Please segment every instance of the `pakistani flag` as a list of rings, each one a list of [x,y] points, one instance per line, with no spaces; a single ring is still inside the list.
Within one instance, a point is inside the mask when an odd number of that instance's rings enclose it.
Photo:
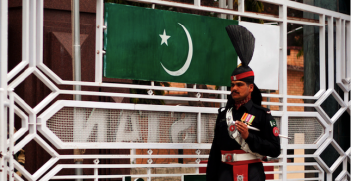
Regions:
[[[116,4],[105,3],[105,24],[107,28],[104,35],[104,48],[106,52],[104,59],[104,76],[110,78],[116,78],[142,80],[157,81],[163,81],[230,86],[230,76],[236,65],[237,56],[228,36],[225,29],[226,25],[237,24],[237,21],[173,12]]]

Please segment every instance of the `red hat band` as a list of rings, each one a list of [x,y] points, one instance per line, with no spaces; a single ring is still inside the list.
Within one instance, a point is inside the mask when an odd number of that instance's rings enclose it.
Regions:
[[[231,76],[231,81],[236,81],[247,77],[254,76],[254,72],[252,71],[248,71],[250,72],[245,72],[240,74]]]

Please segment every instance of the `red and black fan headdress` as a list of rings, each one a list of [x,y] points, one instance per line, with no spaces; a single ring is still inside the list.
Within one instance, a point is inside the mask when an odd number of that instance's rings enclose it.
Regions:
[[[234,47],[236,52],[240,59],[242,63],[232,72],[231,79],[233,81],[243,81],[250,84],[253,83],[254,85],[254,89],[252,93],[251,94],[251,98],[254,103],[258,105],[261,105],[262,100],[262,96],[259,89],[257,87],[254,83],[254,73],[252,69],[248,66],[252,58],[254,52],[255,44],[255,38],[251,32],[244,27],[239,25],[230,25],[226,27],[226,30]]]

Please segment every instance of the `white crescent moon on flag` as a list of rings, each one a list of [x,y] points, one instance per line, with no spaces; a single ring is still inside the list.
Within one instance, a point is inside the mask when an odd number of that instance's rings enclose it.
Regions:
[[[162,63],[163,62],[160,62],[164,70],[169,74],[173,76],[180,76],[185,73],[188,69],[190,65],[192,59],[193,53],[193,46],[191,37],[188,31],[185,26],[181,25],[183,24],[178,23],[184,30],[186,34],[188,41],[189,48],[188,53],[187,59],[185,63],[179,70],[175,71],[171,71],[166,68]]]

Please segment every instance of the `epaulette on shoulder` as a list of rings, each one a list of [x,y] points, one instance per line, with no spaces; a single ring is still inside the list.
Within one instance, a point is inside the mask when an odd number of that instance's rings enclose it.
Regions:
[[[262,110],[268,114],[271,114],[271,110],[267,108],[260,106],[259,106],[255,104],[253,104],[254,107],[259,109]]]
[[[225,107],[221,107],[218,109],[218,113],[220,113],[224,111],[225,109]]]

